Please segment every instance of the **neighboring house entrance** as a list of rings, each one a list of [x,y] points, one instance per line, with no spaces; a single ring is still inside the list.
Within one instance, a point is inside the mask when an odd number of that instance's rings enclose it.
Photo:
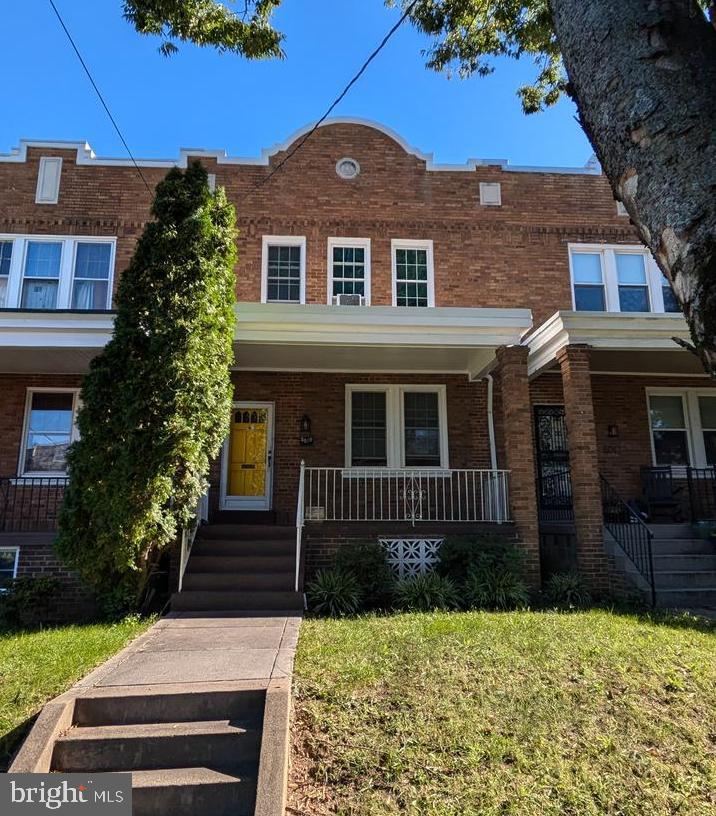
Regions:
[[[537,487],[540,522],[569,522],[573,521],[572,489],[564,405],[536,405],[535,410],[535,431],[537,463]]]
[[[272,482],[273,434],[274,407],[272,403],[234,402],[229,437],[224,446],[222,469],[222,510],[269,510],[271,506]]]

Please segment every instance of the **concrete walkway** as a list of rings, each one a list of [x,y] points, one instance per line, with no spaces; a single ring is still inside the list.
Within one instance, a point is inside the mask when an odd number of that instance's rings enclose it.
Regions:
[[[253,686],[267,686],[270,680],[291,678],[301,617],[281,613],[200,613],[176,612],[164,617],[122,651],[82,679],[73,689],[77,693],[84,689],[105,687],[252,681]]]

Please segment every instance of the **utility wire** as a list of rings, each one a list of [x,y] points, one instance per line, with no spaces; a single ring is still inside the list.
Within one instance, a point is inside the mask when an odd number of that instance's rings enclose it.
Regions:
[[[107,104],[79,50],[62,17],[53,0],[48,0],[74,51],[93,87],[113,126],[125,148],[132,162],[148,191],[153,195],[153,190],[147,181],[140,167],[130,149],[118,125]]]
[[[272,171],[244,196],[244,200],[256,192],[284,167],[287,162],[300,150],[348,93],[362,75],[406,19],[420,0],[413,0],[405,9],[402,15],[387,33],[379,44],[364,62],[358,71],[351,79],[320,118],[296,145],[276,166]]]

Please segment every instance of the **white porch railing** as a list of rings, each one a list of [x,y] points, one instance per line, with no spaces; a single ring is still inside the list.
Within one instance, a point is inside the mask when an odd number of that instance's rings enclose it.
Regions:
[[[305,521],[373,522],[382,521],[408,521],[414,525],[420,522],[509,522],[508,471],[471,469],[429,470],[397,469],[354,469],[323,467],[305,467],[302,463],[297,520],[298,542],[300,547],[300,529]]]

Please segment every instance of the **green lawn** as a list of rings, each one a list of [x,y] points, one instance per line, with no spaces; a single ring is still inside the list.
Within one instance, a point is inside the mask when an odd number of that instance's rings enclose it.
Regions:
[[[26,632],[0,633],[0,769],[6,765],[9,753],[24,731],[19,727],[30,717],[39,711],[45,702],[67,689],[90,670],[118,651],[136,636],[146,630],[153,621],[130,619],[117,623],[80,625]]]
[[[712,626],[692,618],[649,618],[597,610],[580,613],[537,612],[412,614],[341,620],[306,620],[302,626],[296,664],[294,734],[289,813],[295,815],[338,814],[356,816],[411,814],[418,816],[659,816],[716,814],[716,635]]]

